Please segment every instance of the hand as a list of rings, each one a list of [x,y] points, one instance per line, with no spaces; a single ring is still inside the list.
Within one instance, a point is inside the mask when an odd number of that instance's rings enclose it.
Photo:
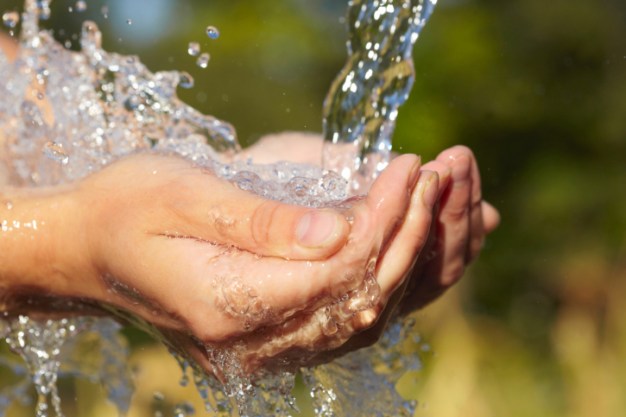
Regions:
[[[422,307],[433,301],[461,278],[465,269],[479,254],[486,235],[496,229],[500,220],[500,215],[494,207],[482,199],[480,175],[477,162],[471,150],[463,146],[456,146],[441,152],[435,160],[427,163],[422,167],[422,171],[432,171],[438,174],[441,199],[438,201],[435,221],[422,254],[416,251],[398,251],[407,254],[416,263],[409,286],[410,292],[403,304],[402,310],[406,313]],[[259,163],[268,163],[285,160],[316,165],[320,165],[323,141],[320,135],[294,132],[266,136],[247,149],[242,155]],[[399,263],[395,257],[390,263]],[[398,246],[406,247],[406,243],[402,243]]]
[[[463,146],[455,146],[440,153],[436,160],[425,164],[423,168],[437,172],[442,179],[449,179],[449,186],[444,191],[438,206],[436,219],[423,255],[418,258],[409,285],[409,291],[402,303],[401,310],[406,313],[422,307],[436,299],[461,278],[467,266],[478,257],[483,246],[486,235],[495,230],[500,222],[500,215],[493,206],[482,200],[481,181],[477,162],[471,150]]]
[[[282,362],[297,355],[299,365],[324,360],[326,353],[360,344],[366,329],[379,327],[396,305],[398,291],[407,287],[410,267],[426,241],[431,224],[433,204],[444,188],[438,185],[437,174],[424,171],[418,176],[417,158],[409,155],[397,158],[379,179],[365,199],[356,202],[344,213],[328,210],[319,211],[269,202],[246,193],[181,159],[154,155],[137,155],[118,162],[78,184],[75,189],[65,191],[61,213],[64,221],[56,223],[56,241],[48,246],[66,249],[50,257],[60,279],[47,281],[46,293],[92,300],[129,311],[160,328],[173,344],[189,353],[208,369],[212,367],[204,345],[222,346],[236,344],[246,370],[251,371],[261,365]],[[370,265],[374,266],[381,292],[376,304],[357,314],[320,323],[320,312],[346,307],[338,299],[361,285]],[[329,233],[308,235],[297,223],[302,219]],[[320,227],[315,213],[330,218],[331,227]],[[60,206],[52,196],[48,207]],[[350,227],[344,219],[354,218]],[[302,246],[299,236],[309,243]]]
[[[471,150],[463,146],[456,146],[441,152],[435,160],[427,163],[422,168],[422,173],[436,173],[439,179],[439,195],[433,215],[433,220],[428,236],[420,236],[421,245],[411,247],[411,240],[404,237],[413,231],[423,230],[417,224],[415,212],[410,209],[400,230],[407,230],[405,236],[398,234],[395,244],[398,250],[390,250],[388,255],[384,258],[382,268],[393,265],[407,274],[401,287],[396,290],[387,306],[385,314],[375,325],[352,338],[350,342],[343,346],[335,355],[371,345],[377,341],[383,332],[388,319],[397,310],[401,315],[406,315],[425,306],[438,298],[448,289],[461,279],[467,266],[479,255],[486,236],[498,226],[500,219],[498,211],[487,202],[482,201],[480,176],[476,160]],[[414,262],[412,268],[407,266],[410,262]]]
[[[405,245],[418,251],[426,241],[431,224],[433,207],[440,192],[436,172],[419,172],[419,159],[411,154],[396,159],[375,183],[367,196],[354,202],[344,214],[351,219],[351,229],[346,245],[330,257],[317,261],[301,262],[255,257],[247,253],[231,252],[228,257],[213,260],[212,268],[219,271],[221,267],[247,271],[248,276],[238,275],[235,286],[221,280],[217,289],[226,290],[228,308],[226,316],[219,309],[209,314],[221,321],[236,318],[232,325],[243,325],[235,333],[222,335],[220,339],[197,338],[180,331],[166,331],[168,337],[185,350],[207,369],[211,369],[211,357],[207,355],[203,345],[207,341],[214,345],[234,347],[246,371],[252,371],[262,365],[268,367],[276,365],[282,368],[288,363],[295,367],[319,362],[328,358],[328,352],[340,347],[360,332],[376,323],[387,311],[387,305],[394,291],[401,287],[414,260],[402,255],[406,264],[400,265],[382,260],[403,249],[399,245]],[[296,304],[292,293],[282,302],[290,304],[290,310],[280,309],[276,301],[277,297],[312,283],[320,283],[325,288]],[[380,294],[369,305],[365,299],[368,294],[363,284],[367,275],[378,280]],[[272,273],[263,282],[263,287],[255,287],[255,282],[266,273]],[[407,212],[411,213],[410,219],[406,220]]]
[[[138,155],[116,163],[83,181],[80,186],[81,207],[92,207],[87,216],[86,227],[90,235],[88,246],[99,279],[108,289],[88,296],[129,311],[158,326],[177,345],[193,355],[207,370],[212,368],[203,345],[222,346],[235,344],[245,369],[251,371],[259,366],[281,362],[297,353],[299,365],[321,352],[336,348],[378,320],[394,290],[401,286],[407,271],[391,263],[387,266],[376,260],[398,250],[396,239],[418,250],[426,240],[438,191],[436,174],[419,173],[419,158],[409,155],[397,158],[374,185],[366,198],[356,202],[343,213],[327,210],[317,211],[264,200],[242,191],[181,159],[151,155]],[[325,245],[302,249],[293,237],[300,228],[295,219],[308,218],[314,213],[331,217],[330,240],[322,239]],[[343,306],[337,300],[361,286],[368,272],[376,274],[381,296],[363,311],[348,309],[353,297]],[[345,318],[335,317],[327,323],[320,323],[320,312],[329,307],[349,312]],[[401,228],[409,205],[413,214],[406,230]],[[317,234],[324,223],[313,220]],[[352,218],[350,228],[345,217]]]
[[[267,201],[243,191],[180,158],[146,154],[132,156],[117,162],[72,186],[64,188],[62,206],[54,188],[47,189],[48,208],[59,206],[56,210],[45,209],[47,245],[56,249],[40,263],[51,266],[32,281],[40,292],[70,299],[79,299],[129,312],[158,327],[176,344],[194,355],[207,369],[211,368],[202,345],[224,346],[235,343],[246,348],[240,352],[246,370],[279,359],[298,349],[305,350],[311,355],[341,345],[356,332],[373,324],[402,277],[381,275],[378,304],[364,304],[357,314],[333,318],[341,331],[323,330],[317,321],[317,312],[330,305],[351,310],[337,300],[364,284],[363,278],[395,234],[397,225],[405,216],[410,194],[418,180],[419,160],[410,155],[397,159],[374,186],[368,196],[341,210],[315,210]],[[56,271],[56,280],[46,279],[52,270]],[[15,276],[28,276],[33,274],[22,271]],[[21,202],[12,214],[21,212]],[[28,240],[38,242],[43,234]],[[42,203],[35,198],[34,207]],[[22,265],[33,265],[25,259]]]
[[[397,289],[373,326],[358,334],[336,351],[327,353],[328,357],[336,356],[358,348],[370,345],[379,339],[388,319],[397,308],[402,314],[407,314],[432,302],[461,278],[467,265],[477,257],[482,247],[485,236],[496,228],[500,220],[498,211],[486,202],[482,201],[480,177],[476,160],[470,149],[462,146],[456,146],[441,153],[437,158],[422,167],[422,174],[436,173],[439,179],[437,204],[433,222],[427,236],[422,235],[428,214],[416,209],[412,199],[412,204],[396,237],[379,264],[379,269],[389,274],[406,274],[403,284]],[[256,161],[271,162],[281,159],[288,159],[315,164],[315,160],[311,155],[321,155],[322,140],[319,136],[311,134],[289,133],[265,137],[248,150],[248,156]]]

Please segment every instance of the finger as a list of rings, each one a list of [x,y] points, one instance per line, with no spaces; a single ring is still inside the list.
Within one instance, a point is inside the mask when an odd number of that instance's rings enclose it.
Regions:
[[[377,277],[383,296],[388,297],[398,287],[411,268],[417,257],[427,241],[433,217],[433,209],[439,190],[439,178],[436,172],[422,170],[416,186],[412,194],[409,208],[402,224],[380,260],[379,260]]]
[[[381,174],[372,186],[366,199],[366,205],[371,218],[369,222],[362,221],[360,225],[371,229],[362,235],[378,234],[382,239],[381,243],[383,247],[404,218],[409,202],[411,193],[419,177],[420,159],[416,155],[406,154],[395,159]],[[354,229],[359,226],[355,221],[352,229],[358,237],[358,231]]]
[[[141,291],[149,298],[161,300],[164,310],[182,318],[194,335],[205,342],[222,342],[259,328],[281,323],[302,310],[311,310],[340,297],[359,284],[350,267],[343,269],[325,262],[291,261],[273,257],[263,258],[249,252],[184,238],[164,240],[160,239],[149,242],[143,249],[145,268],[154,272]]]
[[[432,264],[440,269],[439,277],[441,286],[450,286],[460,279],[464,271],[469,240],[470,224],[470,205],[472,192],[471,169],[471,155],[465,147],[457,146],[445,151],[436,159],[449,165],[452,171],[451,176],[452,182],[442,199],[439,220],[439,258]]]
[[[468,249],[466,255],[466,263],[470,262],[476,258],[480,252],[484,244],[485,232],[482,209],[482,190],[480,174],[477,162],[471,150],[467,149],[469,153],[471,161],[471,184],[470,209],[470,232]]]
[[[196,172],[186,180],[185,189],[179,192],[185,196],[174,206],[176,211],[184,217],[184,224],[189,225],[190,230],[174,228],[173,235],[188,234],[209,241],[234,246],[260,255],[280,257],[290,259],[302,259],[313,260],[326,258],[337,252],[345,243],[349,232],[349,226],[344,216],[338,212],[330,209],[315,209],[281,203],[273,200],[268,200],[242,190],[227,182],[216,178],[209,174]]]
[[[493,206],[490,203],[483,201],[482,206],[483,220],[485,231],[488,234],[494,231],[498,226],[501,220],[499,211]]]

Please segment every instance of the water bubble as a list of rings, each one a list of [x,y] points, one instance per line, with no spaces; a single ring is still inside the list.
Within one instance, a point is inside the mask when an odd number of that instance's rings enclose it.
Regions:
[[[177,404],[174,409],[174,416],[177,417],[187,417],[191,416],[195,414],[195,409],[191,403],[187,402],[182,402],[184,403]]]
[[[139,97],[135,96],[130,96],[124,103],[125,108],[130,111],[138,109],[141,104],[141,101]]]
[[[10,11],[3,13],[2,18],[3,23],[5,27],[11,28],[15,28],[19,22],[20,20],[20,16],[18,12],[16,11]]]
[[[63,144],[52,141],[48,141],[44,146],[43,151],[45,156],[53,160],[62,164],[63,165],[67,165],[69,162],[69,156],[65,150]]]
[[[51,13],[51,12],[50,8],[45,8],[44,10],[43,8],[39,16],[41,20],[49,20]]]
[[[209,38],[211,39],[215,39],[219,38],[220,34],[219,30],[216,27],[212,26],[208,26],[206,29],[206,33]]]
[[[180,72],[179,74],[179,78],[178,85],[182,88],[188,89],[193,88],[195,82],[193,78],[189,73],[185,72]]]
[[[210,55],[207,53],[202,53],[198,58],[196,63],[199,67],[204,69],[208,67],[208,64],[210,59]]]
[[[101,7],[100,11],[104,19],[108,19],[109,9],[107,5],[105,5]]]
[[[127,25],[131,25],[133,24],[133,20],[129,18],[129,19],[126,20]]]
[[[83,12],[87,10],[87,5],[86,1],[82,0],[78,0],[77,2],[76,0],[75,7],[74,5],[76,11],[79,12]]]
[[[97,26],[95,22],[89,21],[85,21],[82,26],[81,37],[81,46],[85,49],[98,49],[101,47],[102,39],[102,35]]]
[[[200,44],[197,42],[190,42],[188,46],[188,47],[187,51],[190,56],[198,56],[198,55],[200,52]]]

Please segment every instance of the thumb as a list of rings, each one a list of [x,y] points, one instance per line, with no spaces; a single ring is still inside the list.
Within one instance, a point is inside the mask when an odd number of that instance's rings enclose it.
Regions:
[[[193,198],[185,198],[185,207],[178,207],[176,211],[183,211],[193,236],[215,243],[229,245],[261,255],[301,260],[315,260],[324,259],[334,254],[345,244],[350,227],[343,214],[331,209],[317,209],[287,204],[265,199],[240,189],[228,182],[215,177],[205,172],[201,174],[203,182],[210,182],[199,186],[193,186]],[[208,190],[199,194],[197,190]]]

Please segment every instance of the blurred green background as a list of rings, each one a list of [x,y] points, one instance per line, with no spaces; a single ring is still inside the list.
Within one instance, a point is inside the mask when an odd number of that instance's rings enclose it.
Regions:
[[[417,380],[406,381],[402,390],[420,401],[419,416],[444,417],[448,416],[623,417],[626,413],[626,55],[626,3],[622,0],[442,0],[415,47],[416,83],[410,100],[401,110],[393,145],[398,151],[418,153],[428,160],[450,145],[462,143],[473,149],[481,165],[485,197],[501,210],[502,226],[490,237],[482,255],[462,283],[419,315],[420,325],[433,350]],[[329,85],[345,60],[343,16],[347,1],[327,0],[148,0],[88,1],[87,13],[67,13],[72,1],[55,0],[51,25],[59,39],[73,41],[83,18],[97,20],[105,35],[105,49],[138,55],[152,70],[177,69],[188,71],[195,79],[195,88],[179,92],[191,105],[234,124],[244,145],[267,133],[288,130],[320,131],[321,105]],[[200,69],[186,52],[189,41],[198,41],[212,57],[207,69]],[[159,349],[138,340],[134,360],[149,362]],[[211,41],[204,32],[207,25],[215,25],[222,35]],[[158,374],[139,386],[148,393],[159,380]],[[2,0],[3,10],[18,7],[19,1]],[[141,392],[133,413],[147,415],[141,408]],[[101,7],[108,4],[108,19],[103,18]],[[163,380],[171,380],[171,371],[163,371]],[[97,415],[92,408],[84,415]]]

